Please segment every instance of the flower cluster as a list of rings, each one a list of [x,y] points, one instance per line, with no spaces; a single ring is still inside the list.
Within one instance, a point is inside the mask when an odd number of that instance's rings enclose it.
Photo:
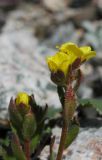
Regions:
[[[80,59],[80,64],[81,64],[85,61],[95,56],[96,54],[94,50],[93,52],[89,46],[82,47],[78,47],[76,44],[72,43],[66,43],[62,44],[59,48],[58,46],[59,50],[54,56],[52,56],[48,57],[47,60],[48,66],[51,72],[56,73],[58,71],[62,71],[66,77],[67,71],[68,73],[69,66],[70,66],[78,59]]]

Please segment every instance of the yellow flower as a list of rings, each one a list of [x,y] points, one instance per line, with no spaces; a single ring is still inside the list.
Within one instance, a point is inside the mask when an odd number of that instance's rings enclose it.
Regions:
[[[47,60],[48,66],[52,73],[53,72],[55,73],[59,70],[63,72],[64,72],[65,76],[67,72],[70,65],[72,65],[75,60],[80,58],[81,62],[82,62],[91,58],[95,56],[96,54],[96,52],[91,50],[92,49],[88,46],[83,47],[79,47],[73,43],[66,43],[62,44],[59,48],[59,51],[53,56],[48,57]]]
[[[22,103],[26,105],[30,104],[29,103],[29,97],[26,93],[22,92],[21,92],[19,93],[18,94],[16,100],[16,105],[20,105],[18,104]]]
[[[95,56],[96,56],[96,52],[91,50],[91,47],[89,46],[78,47],[76,44],[72,43],[65,43],[64,45],[63,43],[59,49],[63,52],[69,55],[70,56],[72,54],[77,57],[74,59],[78,58],[81,58],[81,61],[87,60]]]

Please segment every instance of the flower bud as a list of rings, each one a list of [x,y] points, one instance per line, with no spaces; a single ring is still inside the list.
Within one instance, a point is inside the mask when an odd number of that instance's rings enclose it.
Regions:
[[[22,103],[26,105],[28,105],[29,101],[29,97],[26,93],[22,92],[18,93],[16,100],[16,105],[18,105]]]
[[[65,83],[65,76],[63,72],[59,70],[55,73],[53,71],[51,74],[51,80],[56,84],[59,86],[63,86]]]
[[[31,112],[27,114],[26,115],[24,118],[23,126],[22,130],[23,138],[26,140],[30,140],[34,134],[37,126],[36,127],[36,122],[35,115]]]
[[[15,100],[16,104],[16,106],[21,115],[23,116],[29,112],[31,108],[29,104],[29,95],[23,92],[22,92],[18,93],[18,94]]]

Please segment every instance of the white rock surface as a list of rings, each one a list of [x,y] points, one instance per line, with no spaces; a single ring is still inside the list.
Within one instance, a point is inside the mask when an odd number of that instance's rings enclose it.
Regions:
[[[37,39],[33,36],[33,27],[30,27],[25,25],[23,20],[21,21],[17,19],[17,15],[18,11],[14,11],[8,17],[8,19],[4,28],[0,36],[0,89],[0,109],[1,107],[2,111],[0,114],[0,118],[8,117],[7,116],[7,109],[9,101],[11,97],[12,96],[16,96],[17,92],[24,91],[28,92],[30,94],[34,93],[36,99],[39,104],[43,104],[48,103],[50,107],[51,106],[59,107],[59,101],[56,92],[53,92],[56,88],[51,82],[48,69],[46,63],[46,56],[47,54],[51,54],[56,51],[51,49],[46,46],[40,44]],[[56,102],[56,106],[55,105],[55,100]],[[21,16],[22,18],[22,13]]]
[[[66,7],[67,9],[67,6],[70,2],[72,0],[66,0],[68,1],[64,0],[43,0],[43,3],[46,8],[51,10],[52,11],[61,11],[65,9]]]
[[[55,13],[51,14],[41,6],[23,4],[15,10],[8,14],[6,23],[2,30],[0,34],[0,114],[0,118],[8,117],[7,114],[7,109],[9,101],[11,97],[16,95],[20,91],[25,91],[30,94],[34,93],[38,103],[43,104],[48,103],[50,106],[59,107],[60,103],[56,91],[56,87],[52,83],[50,79],[50,73],[48,70],[46,63],[46,56],[55,53],[55,49],[51,49],[55,47],[55,46],[67,41],[71,41],[80,44],[80,39],[83,34],[83,30],[76,30],[72,22],[68,22],[67,15],[62,16],[62,12]],[[87,98],[92,98],[93,94],[92,87],[86,85],[90,78],[84,83],[86,84],[82,84],[82,89],[80,86],[79,93],[80,97]],[[85,75],[89,77],[95,77],[95,75],[99,77],[102,69],[99,70],[99,74],[95,72],[95,74],[91,75],[91,72],[93,72],[93,68],[90,64],[89,67],[86,63],[87,67],[84,64],[83,70]],[[44,32],[41,40],[36,34],[36,30],[39,26],[45,29],[41,32]],[[48,39],[44,37],[48,31],[51,30],[51,35]],[[63,23],[63,17],[67,20],[67,23]],[[86,44],[84,39],[81,45]],[[57,26],[54,23],[55,18],[56,19]],[[58,16],[60,16],[58,20]],[[61,18],[61,21],[59,19]]]
[[[69,148],[64,151],[63,160],[102,160],[102,127],[98,129],[94,128],[88,129],[90,128],[83,129],[81,128],[80,132],[77,137],[75,141],[69,146]],[[56,136],[56,140],[53,150],[54,148],[54,152],[57,153],[58,146],[59,142],[59,138],[61,133],[61,129],[60,129],[56,127],[53,132]],[[40,157],[41,157],[41,160],[46,160],[48,156],[49,150],[49,149],[47,146],[44,151],[42,153]]]

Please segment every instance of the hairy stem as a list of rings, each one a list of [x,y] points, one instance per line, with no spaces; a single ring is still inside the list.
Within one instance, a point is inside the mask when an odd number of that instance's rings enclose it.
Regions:
[[[66,139],[67,133],[68,128],[66,123],[64,123],[62,129],[61,137],[59,147],[57,156],[56,160],[61,160],[62,158],[64,148]]]
[[[24,147],[25,153],[27,160],[30,160],[30,141],[29,140],[25,140],[25,141]]]
[[[56,160],[61,160],[62,158],[63,152],[65,145],[66,137],[68,133],[68,125],[67,112],[67,107],[68,106],[64,105],[63,112],[63,125],[62,129],[60,142],[57,156]]]
[[[75,96],[74,91],[70,82],[69,80],[67,87],[66,86],[65,98],[63,110],[63,125],[62,129],[60,142],[57,156],[56,160],[61,160],[62,158],[63,153],[65,146],[66,138],[68,134],[68,130],[69,124],[74,114],[75,110],[76,103],[75,102]]]

